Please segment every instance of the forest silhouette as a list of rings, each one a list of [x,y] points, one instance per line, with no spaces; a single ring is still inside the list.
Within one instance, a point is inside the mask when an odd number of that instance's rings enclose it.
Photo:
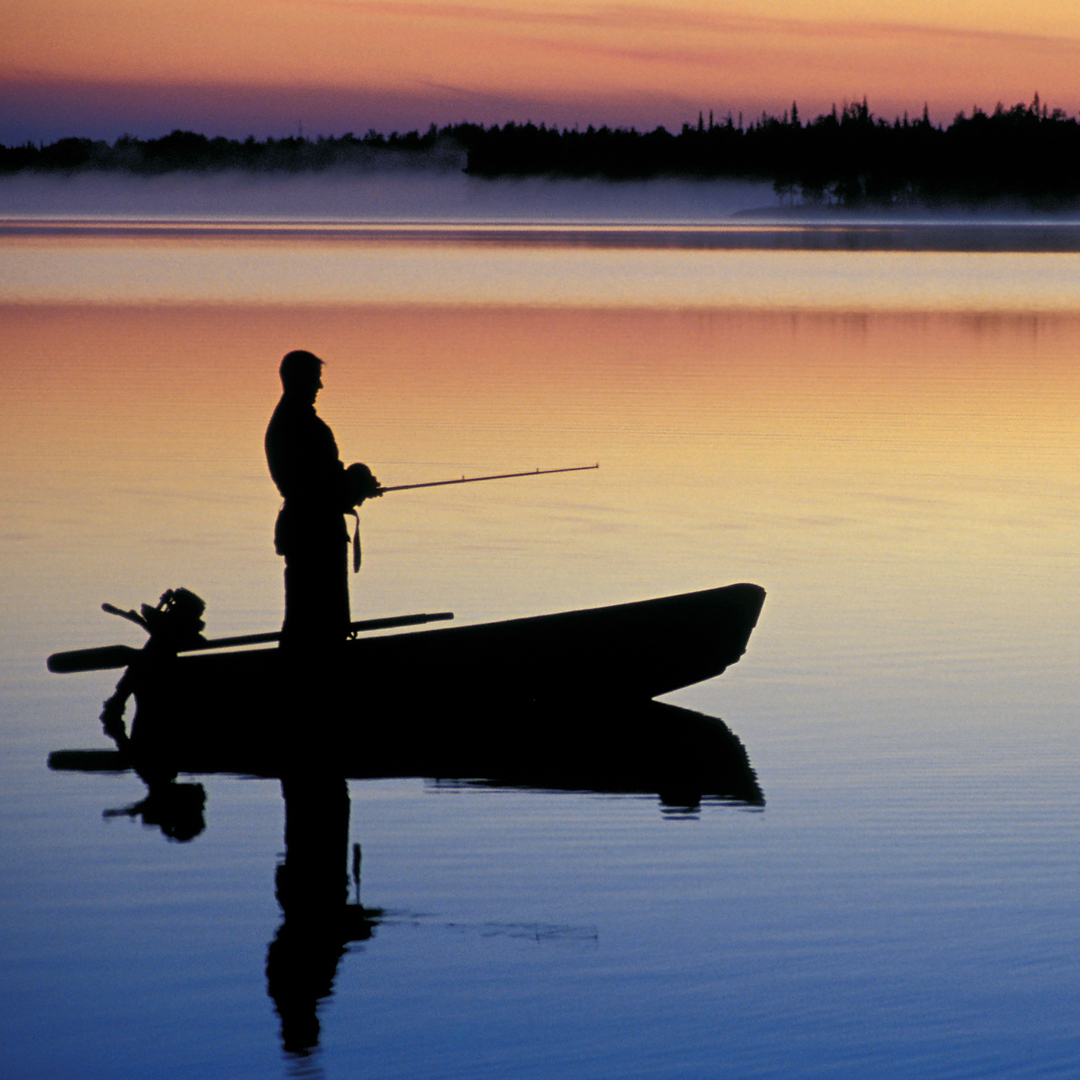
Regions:
[[[702,115],[676,133],[660,127],[642,133],[633,128],[562,128],[514,122],[488,127],[467,122],[417,132],[331,137],[233,140],[177,130],[162,138],[145,140],[126,135],[110,143],[70,137],[48,145],[0,146],[0,173],[110,171],[155,175],[184,171],[310,172],[395,167],[454,169],[482,178],[522,177],[593,178],[615,181],[673,178],[771,181],[781,206],[860,208],[998,204],[1046,210],[1061,209],[1080,200],[1080,119],[1041,104],[1037,93],[1032,103],[957,114],[949,126],[932,124],[925,106],[921,117],[887,120],[873,115],[865,99],[801,123],[796,104],[779,117],[764,114],[748,123],[729,114],[720,121]]]

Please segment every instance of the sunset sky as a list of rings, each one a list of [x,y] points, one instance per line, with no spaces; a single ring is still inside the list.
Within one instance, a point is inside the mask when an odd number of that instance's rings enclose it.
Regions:
[[[37,0],[3,0],[0,42],[0,142],[80,134],[111,139],[126,131],[148,137],[179,127],[232,136],[305,134],[400,130],[462,120],[676,126],[704,112],[780,112],[797,99],[804,118],[865,95],[877,114],[919,113],[927,101],[935,121],[948,121],[957,110],[1030,101],[1037,90],[1043,101],[1072,113],[1080,109],[1080,6],[1073,0],[1050,0],[1034,8],[1011,0],[831,0],[654,0],[650,2],[485,0],[475,3],[422,0]]]

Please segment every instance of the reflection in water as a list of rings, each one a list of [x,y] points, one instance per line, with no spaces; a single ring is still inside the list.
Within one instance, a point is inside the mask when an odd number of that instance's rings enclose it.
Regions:
[[[145,826],[158,826],[165,836],[172,840],[187,842],[202,833],[205,827],[204,811],[206,795],[203,785],[196,783],[168,783],[153,785],[144,799],[127,807],[107,810],[103,814],[105,818],[124,816],[132,818],[139,816]]]
[[[348,904],[348,881],[346,871],[350,806],[346,779],[317,772],[303,772],[282,779],[282,791],[285,802],[285,857],[276,874],[276,893],[285,918],[268,950],[266,969],[268,992],[281,1019],[282,1046],[288,1054],[306,1055],[318,1045],[320,1028],[317,1012],[319,1003],[331,995],[337,966],[348,942],[369,940],[382,912],[378,909],[365,909],[359,902],[360,845],[354,849],[354,878],[357,892],[356,903]]]
[[[696,809],[704,800],[763,807],[765,799],[742,742],[721,719],[669,704],[650,701],[627,703],[568,703],[558,709],[539,708],[519,714],[515,724],[501,724],[497,744],[493,727],[486,730],[490,743],[472,747],[473,762],[481,768],[458,768],[455,775],[484,778],[465,781],[470,785],[657,795],[664,812]],[[458,782],[440,778],[444,785]]]
[[[658,792],[664,811],[692,816],[705,794],[730,802],[761,807],[765,800],[742,743],[721,720],[653,701],[606,711],[594,706],[562,709],[557,715],[533,716],[536,726],[550,732],[545,745],[537,745],[534,726],[523,723],[517,736],[504,735],[499,771],[486,784],[543,788]],[[331,996],[338,965],[347,943],[371,938],[383,912],[360,904],[360,847],[354,846],[352,867],[357,902],[348,904],[348,852],[350,803],[346,779],[328,768],[301,768],[281,778],[285,810],[285,858],[276,873],[276,890],[285,918],[269,948],[266,967],[268,990],[280,1017],[283,1050],[290,1055],[308,1055],[319,1044],[319,1004]],[[514,933],[537,938],[553,930],[537,926],[486,928],[484,935]]]
[[[664,815],[694,817],[705,801],[760,807],[765,800],[742,742],[720,719],[649,700],[641,703],[576,704],[501,720],[499,745],[470,746],[471,761],[458,750],[444,758],[447,769],[432,768],[429,777],[468,776],[468,780],[437,779],[437,783],[658,795]],[[360,903],[360,845],[349,850],[350,804],[347,776],[402,775],[386,768],[399,759],[379,761],[380,743],[377,735],[367,742],[367,752],[338,757],[300,737],[292,743],[291,767],[280,777],[285,809],[285,855],[275,874],[276,893],[284,918],[266,953],[267,990],[280,1017],[282,1048],[294,1062],[309,1062],[320,1041],[320,1007],[332,994],[339,963],[349,943],[371,940],[384,910]],[[141,816],[144,823],[158,825],[170,839],[188,840],[202,832],[205,791],[200,783],[157,783],[144,800],[124,810],[106,811],[107,816]],[[509,936],[543,940],[596,940],[596,929],[542,923],[475,926],[483,938]],[[53,769],[105,772],[123,770],[128,764],[121,751],[55,751],[49,758]],[[324,694],[308,698],[309,715],[328,715],[312,708]],[[354,897],[349,898],[350,860]],[[484,768],[460,770],[467,763]],[[254,747],[257,763],[266,760]],[[438,766],[429,753],[424,762]],[[451,930],[471,929],[450,923]]]
[[[475,714],[469,728],[440,726],[441,716],[427,716],[424,736],[443,730],[440,744],[408,746],[419,741],[414,716],[406,726],[396,717],[369,720],[359,732],[326,731],[317,748],[304,739],[291,739],[276,758],[301,763],[320,776],[331,768],[352,779],[422,776],[444,784],[464,783],[490,786],[658,795],[664,807],[691,808],[705,800],[763,806],[765,799],[741,741],[720,719],[669,704],[648,702],[567,703],[559,707],[521,707],[506,714]],[[263,745],[249,745],[245,757],[234,744],[228,754],[216,756],[205,751],[180,764],[180,772],[280,776],[266,767],[270,759]],[[50,769],[86,772],[122,772],[130,768],[130,759],[118,750],[58,750],[49,755]],[[163,785],[164,794],[182,785]]]

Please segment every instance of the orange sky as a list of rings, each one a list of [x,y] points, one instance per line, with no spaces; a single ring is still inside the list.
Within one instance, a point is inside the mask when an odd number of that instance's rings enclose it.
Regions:
[[[134,0],[3,0],[0,71],[0,137],[55,137],[55,124],[107,137],[128,130],[150,135],[178,125],[231,134],[289,134],[303,122],[308,132],[401,128],[469,119],[492,123],[509,119],[675,126],[705,111],[780,111],[797,98],[806,117],[865,94],[877,113],[919,112],[925,100],[939,122],[962,108],[1029,101],[1037,89],[1043,100],[1072,112],[1080,108],[1080,4],[1052,0],[1033,8],[1013,1],[839,0],[824,5],[803,0],[655,0],[651,3],[488,0],[470,4],[443,0]]]

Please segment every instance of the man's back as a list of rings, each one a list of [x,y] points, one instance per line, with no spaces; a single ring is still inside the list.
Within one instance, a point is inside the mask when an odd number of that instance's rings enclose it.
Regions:
[[[313,404],[285,393],[278,403],[266,431],[265,450],[270,473],[283,498],[330,509],[339,514],[347,510],[343,467],[332,431],[317,415]]]

